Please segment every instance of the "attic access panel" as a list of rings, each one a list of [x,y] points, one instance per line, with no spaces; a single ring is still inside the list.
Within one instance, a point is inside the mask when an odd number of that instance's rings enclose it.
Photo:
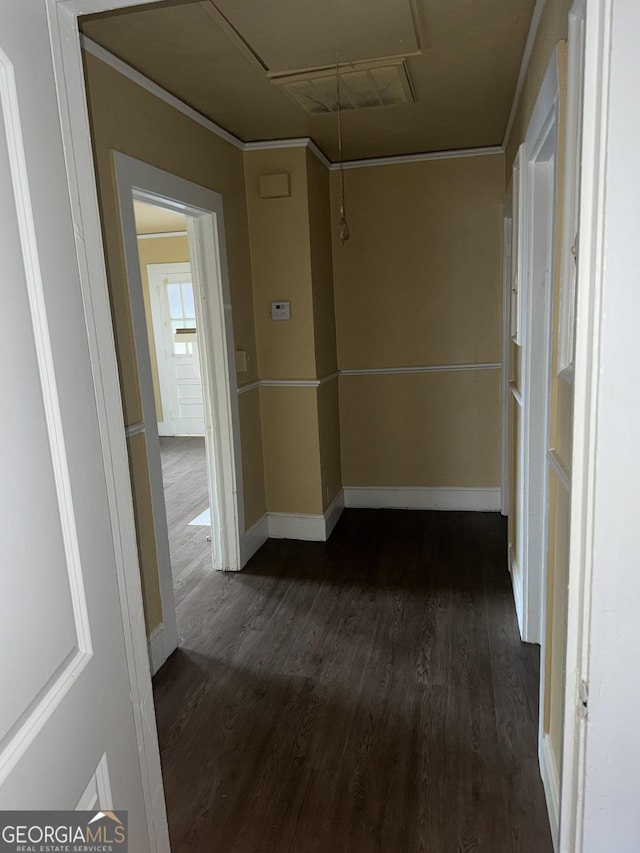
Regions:
[[[404,62],[400,60],[381,60],[377,62],[351,64],[340,68],[340,101],[342,110],[366,109],[374,107],[391,106],[415,102]],[[272,83],[282,87],[292,99],[310,115],[319,115],[337,111],[337,98],[336,71],[332,68],[317,71],[270,78]]]
[[[355,62],[380,57],[405,56],[418,52],[420,48],[410,0],[288,0],[272,0],[268,3],[257,3],[246,0],[214,0],[214,4],[272,74],[319,68],[335,65],[337,51],[341,59]]]

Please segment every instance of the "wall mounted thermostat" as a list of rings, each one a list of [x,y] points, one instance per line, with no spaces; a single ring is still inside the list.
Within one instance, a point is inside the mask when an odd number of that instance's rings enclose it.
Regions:
[[[271,302],[271,320],[288,320],[291,318],[290,307],[290,302],[286,301],[279,302]]]

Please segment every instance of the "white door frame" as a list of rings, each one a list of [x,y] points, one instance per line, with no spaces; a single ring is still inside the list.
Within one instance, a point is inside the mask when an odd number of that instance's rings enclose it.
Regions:
[[[594,573],[594,521],[598,496],[597,467],[597,415],[600,373],[601,308],[604,288],[607,156],[612,38],[613,0],[587,0],[584,36],[584,64],[579,221],[580,247],[576,290],[575,323],[573,428],[567,637],[559,844],[559,853],[581,853],[585,845],[584,833],[588,730],[584,702],[588,695],[591,648],[592,589]]]
[[[524,402],[522,440],[522,532],[522,601],[519,615],[522,640],[542,644],[544,635],[548,486],[547,460],[550,384],[555,192],[555,169],[547,176],[550,148],[552,163],[557,163],[558,141],[558,81],[556,51],[553,52],[526,135],[524,152],[525,188],[522,210],[524,225],[523,267],[521,303],[523,312],[522,333],[522,396]],[[546,208],[541,210],[537,199],[541,190],[546,193]],[[539,283],[541,270],[546,270],[546,286],[540,290]],[[552,175],[554,179],[551,186],[544,187]],[[538,249],[540,243],[544,251],[541,255]]]
[[[237,385],[222,198],[220,194],[116,151],[114,159],[121,225],[142,401],[143,427],[145,431],[164,620],[171,610],[175,622],[175,611],[155,402],[134,213],[134,200],[186,214],[197,323],[201,340],[199,351],[204,401],[205,436],[211,515],[212,564],[216,570],[241,570],[240,531],[244,529],[241,454],[238,396],[230,390]],[[167,656],[174,650],[167,639]]]
[[[95,389],[109,508],[126,649],[128,673],[144,795],[147,825],[152,849],[160,853],[170,850],[147,645],[141,601],[141,586],[125,432],[100,220],[78,21],[78,16],[114,9],[143,5],[147,0],[45,0],[49,25],[56,86],[80,278]],[[224,234],[220,240],[220,257],[217,256],[211,217],[202,217],[194,227],[195,261],[203,268],[211,256],[227,272]],[[238,519],[232,529],[238,530],[242,519],[241,477],[236,476]],[[234,358],[226,358],[230,379],[235,373]],[[224,302],[225,314],[231,313],[228,290]],[[238,413],[237,400],[227,408],[232,412]],[[234,449],[234,459],[239,459],[240,447],[238,442]],[[234,338],[226,337],[227,354]],[[231,395],[228,382],[221,393]],[[209,218],[209,228],[201,220]]]
[[[509,450],[510,446],[509,437],[509,411],[511,394],[510,383],[510,352],[511,346],[510,323],[512,266],[513,199],[513,180],[511,180],[506,195],[503,222],[503,251],[502,266],[503,288],[502,311],[501,360],[501,514],[506,517],[509,512]]]

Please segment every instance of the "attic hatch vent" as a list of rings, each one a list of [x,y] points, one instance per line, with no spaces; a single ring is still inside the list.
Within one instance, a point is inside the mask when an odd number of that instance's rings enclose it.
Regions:
[[[405,64],[403,58],[375,61],[359,62],[342,65],[340,70],[341,111],[400,105],[415,102]],[[283,87],[289,96],[311,116],[337,112],[336,75],[335,67],[270,77],[271,83]]]

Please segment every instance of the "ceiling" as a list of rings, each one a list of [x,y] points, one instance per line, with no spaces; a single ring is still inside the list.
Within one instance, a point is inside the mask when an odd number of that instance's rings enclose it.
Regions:
[[[310,136],[331,160],[338,160],[336,113],[309,114],[277,78],[335,66],[336,52],[345,71],[358,63],[401,56],[412,96],[397,105],[348,110],[343,113],[344,160],[498,145],[503,141],[535,0],[289,0],[206,0],[199,2],[177,0],[85,17],[81,22],[82,33],[245,142]],[[355,75],[362,83],[367,75]]]
[[[137,235],[141,235],[182,231],[186,231],[187,224],[186,215],[134,200],[134,215]]]

